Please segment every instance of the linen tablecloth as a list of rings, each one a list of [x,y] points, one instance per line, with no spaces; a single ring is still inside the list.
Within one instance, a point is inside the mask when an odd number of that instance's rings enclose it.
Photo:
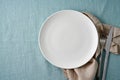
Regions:
[[[93,14],[99,18],[103,23],[105,23],[113,25],[117,27],[120,27],[120,17],[119,15],[120,11],[119,6],[120,1],[118,0],[53,0],[4,0],[0,0],[0,80],[66,80],[63,73],[60,69],[55,67],[48,62],[44,59],[38,46],[38,35],[41,25],[46,18],[53,13],[57,11],[67,9],[71,9],[79,11],[89,12]],[[120,63],[119,65],[120,60],[120,56],[118,55],[110,54],[110,58],[109,63],[107,75],[107,80],[120,80],[120,73],[119,68],[120,70]]]

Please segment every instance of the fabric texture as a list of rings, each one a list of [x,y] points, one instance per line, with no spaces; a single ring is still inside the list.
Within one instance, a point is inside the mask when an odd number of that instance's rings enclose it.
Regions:
[[[46,60],[43,57],[38,45],[38,37],[39,31],[45,19],[53,13],[62,10],[73,10],[89,12],[93,14],[98,17],[100,21],[109,24],[113,25],[120,28],[120,4],[119,6],[120,0],[0,0],[0,80],[67,80],[64,76],[62,70],[52,65]],[[120,66],[120,55],[110,54],[108,69],[107,76],[106,80],[120,80],[120,70],[119,72]],[[116,60],[117,61],[119,62],[117,64]]]
[[[73,69],[64,69],[64,73],[69,80],[92,80],[94,79],[98,68],[98,64],[96,60],[96,59],[100,53],[104,48],[105,42],[103,44],[101,40],[100,42],[100,39],[104,39],[106,41],[108,35],[110,30],[111,26],[107,24],[102,24],[96,17],[89,13],[84,12],[83,14],[84,14],[92,20],[95,25],[98,32],[99,40],[98,48],[97,49],[94,57],[86,64],[81,67]],[[111,52],[115,54],[119,54],[120,52],[120,29],[115,27],[114,28],[112,42],[111,44],[110,51]]]

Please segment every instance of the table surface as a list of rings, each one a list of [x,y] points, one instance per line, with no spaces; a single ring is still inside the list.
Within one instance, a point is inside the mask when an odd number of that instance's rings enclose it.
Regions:
[[[41,25],[46,18],[53,13],[60,10],[69,9],[86,12],[89,12],[93,14],[99,18],[103,23],[111,24],[120,27],[120,0],[53,0],[4,0],[0,0],[0,80],[66,80],[66,79],[63,74],[61,69],[55,67],[46,61],[43,57],[39,49],[38,44],[38,35]],[[107,80],[120,80],[120,62],[120,55],[117,55],[111,54],[110,57],[107,75]]]

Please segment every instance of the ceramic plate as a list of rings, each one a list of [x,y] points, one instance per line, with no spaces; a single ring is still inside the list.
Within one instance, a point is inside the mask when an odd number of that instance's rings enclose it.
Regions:
[[[61,10],[63,11],[59,11],[53,14],[49,17],[46,20],[43,24],[41,29],[40,32],[38,41],[39,43],[40,50],[41,50],[43,55],[49,62],[58,67],[63,68],[69,69],[74,68],[80,67],[81,66],[88,62],[93,56],[94,55],[97,48],[98,42],[98,34],[95,26],[91,20],[86,16],[80,12],[72,10]]]

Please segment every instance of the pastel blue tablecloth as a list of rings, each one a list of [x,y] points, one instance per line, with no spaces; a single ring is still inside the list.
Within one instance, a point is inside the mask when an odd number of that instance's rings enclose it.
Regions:
[[[46,61],[43,57],[39,49],[38,44],[38,35],[41,25],[46,18],[53,13],[57,11],[66,9],[70,9],[89,12],[97,16],[102,22],[114,25],[120,27],[120,0],[0,0],[0,80],[66,80],[61,70],[61,69],[55,67]],[[111,54],[110,57],[109,68],[108,66],[107,80],[120,80],[120,56],[118,55]]]

